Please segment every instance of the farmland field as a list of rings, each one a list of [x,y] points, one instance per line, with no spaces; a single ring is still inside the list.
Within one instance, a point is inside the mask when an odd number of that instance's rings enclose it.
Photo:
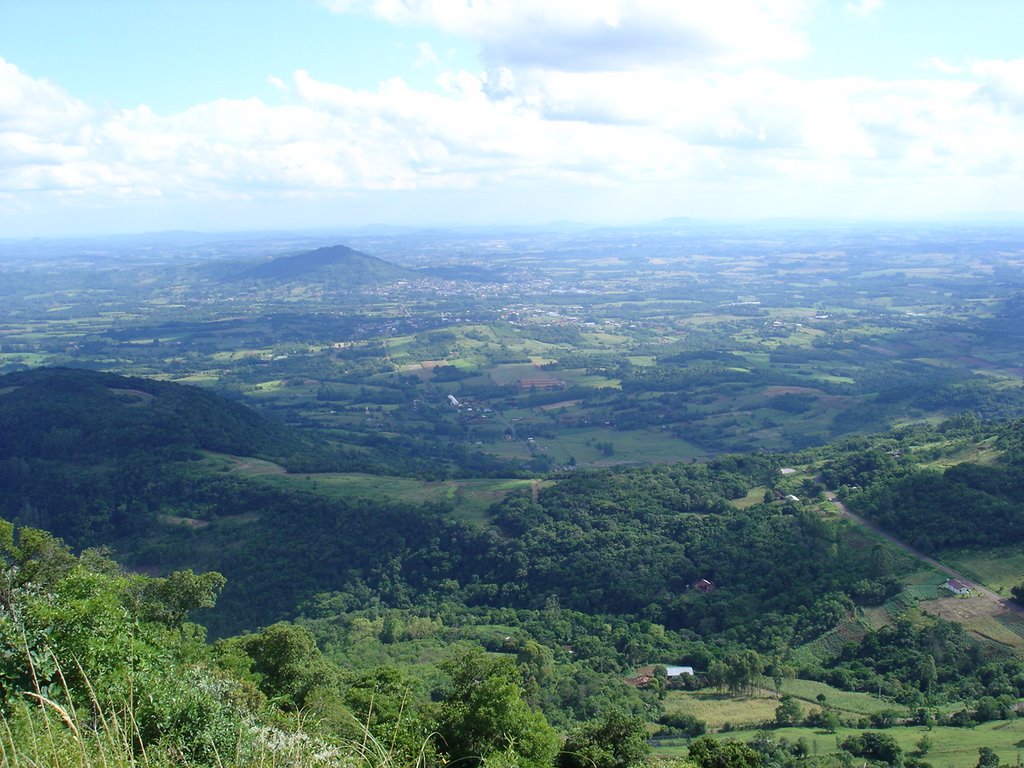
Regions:
[[[943,556],[953,567],[1002,595],[1009,597],[1012,588],[1024,582],[1024,553],[1018,548],[1003,548],[990,550],[951,552]]]
[[[534,492],[553,483],[549,480],[525,479],[468,479],[445,481],[424,481],[398,476],[385,476],[362,473],[308,473],[286,474],[283,468],[266,461],[229,457],[230,467],[234,471],[274,485],[310,491],[332,498],[349,500],[362,499],[377,501],[390,500],[416,504],[434,502],[450,504],[455,517],[471,520],[483,520],[484,511],[513,491]]]
[[[926,734],[931,742],[931,747],[923,759],[931,765],[946,768],[974,768],[978,761],[978,748],[984,746],[992,748],[1000,757],[1003,763],[1012,765],[1024,751],[1024,720],[989,722],[970,728],[934,727],[930,729],[921,726],[888,728],[882,732],[893,737],[905,754],[913,754],[920,739]],[[783,737],[791,743],[805,738],[813,755],[837,754],[837,742],[864,731],[840,726],[834,734],[817,729],[798,727],[786,727],[769,730],[766,735],[777,743]],[[748,742],[764,732],[758,729],[747,729],[714,735],[716,739]],[[686,755],[687,749],[683,743],[677,745],[656,747],[656,753],[665,757]]]

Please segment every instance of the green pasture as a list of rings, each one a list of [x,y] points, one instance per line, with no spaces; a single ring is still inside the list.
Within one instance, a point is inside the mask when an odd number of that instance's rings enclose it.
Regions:
[[[665,712],[670,713],[683,713],[690,714],[707,723],[709,730],[717,730],[726,726],[736,728],[756,728],[774,720],[776,709],[779,705],[779,697],[770,678],[762,678],[762,688],[740,695],[710,691],[669,691],[665,700]],[[780,690],[782,695],[790,695],[797,699],[805,714],[820,711],[822,706],[817,697],[824,694],[826,705],[835,708],[843,721],[852,721],[886,710],[904,711],[903,707],[868,693],[843,691],[821,682],[798,679],[785,679]]]
[[[238,360],[244,360],[254,358],[258,358],[272,355],[274,351],[270,348],[253,348],[251,349],[238,349],[216,352],[210,355],[210,360],[223,364]]]
[[[562,378],[562,372],[548,372],[531,363],[511,363],[495,365],[490,371],[490,377],[495,384],[502,385],[514,384],[520,379],[556,377]]]
[[[625,359],[635,366],[640,367],[651,367],[656,365],[657,357],[650,355],[627,355]]]
[[[814,373],[809,377],[816,381],[824,383],[845,384],[854,384],[856,380],[850,377],[825,373]]]
[[[621,388],[621,380],[606,377],[599,374],[588,374],[585,369],[566,369],[557,371],[551,373],[571,384],[588,387],[596,389],[605,388]]]
[[[919,357],[914,359],[916,362],[920,362],[938,368],[955,368],[962,367],[954,361],[946,359],[930,357]]]
[[[559,430],[554,438],[537,438],[535,442],[557,463],[566,463],[573,457],[580,464],[603,466],[625,463],[645,463],[692,459],[704,454],[702,449],[690,442],[673,437],[670,432],[656,429],[649,430],[643,429],[623,431],[594,427],[590,428],[564,428]],[[614,448],[609,456],[598,447],[596,443],[611,443]],[[523,427],[523,434],[527,434],[529,427]]]
[[[233,465],[233,470],[283,488],[306,490],[334,499],[349,501],[363,499],[380,502],[389,500],[416,504],[434,502],[450,503],[456,516],[468,520],[483,521],[487,509],[513,491],[538,489],[552,485],[552,481],[521,479],[473,479],[434,481],[425,481],[407,477],[374,475],[362,473],[331,473],[287,474],[275,470],[276,465],[253,459],[237,459]]]
[[[819,663],[822,659],[833,658],[850,642],[858,642],[866,635],[867,630],[860,621],[855,619],[844,622],[808,643],[791,649],[790,661],[796,665]],[[891,619],[887,613],[883,613],[879,626],[891,623]]]
[[[516,342],[510,341],[507,344],[508,349],[522,353],[532,358],[537,357],[541,357],[546,359],[557,358],[559,353],[568,348],[568,345],[543,342],[530,338],[519,338]]]
[[[183,376],[176,376],[169,379],[176,383],[185,384],[189,384],[201,386],[212,385],[216,383],[220,380],[220,375],[212,371],[202,371],[193,373]]]
[[[890,701],[865,692],[844,691],[821,682],[801,679],[783,679],[781,692],[800,700],[807,710],[810,704],[814,710],[821,707],[817,698],[820,694],[825,696],[825,704],[840,711],[840,716],[845,718],[847,713],[855,715],[870,715],[886,710],[894,710],[902,711],[903,707]],[[774,684],[768,677],[762,682],[766,687]]]
[[[999,756],[1002,764],[1014,765],[1024,749],[1024,718],[1010,721],[995,721],[968,728],[903,726],[886,729],[882,732],[893,737],[906,756],[913,753],[922,737],[927,734],[931,744],[929,752],[921,758],[937,768],[974,768],[978,761],[978,748],[984,746],[992,748]],[[776,742],[785,737],[791,744],[802,738],[810,745],[811,754],[824,755],[835,754],[839,751],[837,743],[864,731],[841,726],[834,735],[817,728],[788,727],[769,730],[768,736]],[[717,739],[749,742],[762,733],[761,729],[752,728],[713,735]],[[655,754],[666,757],[685,756],[688,748],[682,743],[657,748]]]
[[[948,577],[930,566],[920,563],[923,567],[915,571],[904,576],[901,580],[905,586],[918,586],[923,587],[932,586],[937,587],[945,582]]]
[[[996,549],[977,551],[965,550],[943,553],[943,561],[973,579],[1001,594],[1010,596],[1010,590],[1024,582],[1024,552],[1018,547],[1006,547]]]
[[[601,347],[618,347],[631,342],[631,337],[619,334],[607,332],[593,332],[581,334],[583,339],[587,344],[592,344]]]
[[[251,457],[241,457],[207,451],[202,451],[204,458],[200,466],[208,469],[226,472],[230,471],[237,472],[250,476],[282,475],[287,473],[283,466],[273,462]]]
[[[519,460],[525,460],[530,458],[532,454],[525,442],[525,438],[520,438],[509,440],[502,439],[490,442],[485,445],[486,452],[501,458]]]
[[[1024,639],[1021,625],[1010,626],[998,617],[987,615],[972,616],[962,622],[966,629],[986,641],[990,641],[1003,650],[1011,649],[1019,653],[1024,650]]]
[[[710,730],[717,730],[728,724],[735,727],[754,727],[774,719],[776,709],[779,705],[779,700],[772,694],[757,692],[751,695],[738,695],[704,690],[700,691],[669,691],[663,703],[666,714],[682,713],[691,715],[705,722]]]
[[[931,462],[922,462],[923,465],[939,469],[944,469],[953,465],[965,462],[980,464],[992,464],[1001,457],[1002,451],[998,449],[995,437],[962,447],[956,450],[954,444],[950,443],[945,444],[951,449],[944,455]]]
[[[31,367],[45,366],[52,356],[46,353],[4,352],[0,354],[0,365],[23,365]]]
[[[764,499],[764,494],[767,489],[765,486],[756,486],[748,490],[747,494],[743,497],[738,499],[734,499],[730,501],[732,505],[740,509],[746,509],[754,504],[761,503]]]

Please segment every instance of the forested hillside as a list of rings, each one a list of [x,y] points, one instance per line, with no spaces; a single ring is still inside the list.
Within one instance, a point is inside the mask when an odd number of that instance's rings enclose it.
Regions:
[[[290,616],[297,605],[321,592],[370,593],[383,602],[401,605],[443,593],[471,605],[537,609],[554,595],[568,608],[590,614],[643,615],[673,629],[693,629],[705,634],[737,629],[774,612],[789,614],[871,576],[869,559],[836,545],[837,530],[797,507],[770,505],[738,511],[727,501],[768,480],[778,468],[770,457],[727,458],[706,463],[576,473],[536,497],[512,495],[490,512],[493,525],[479,526],[456,521],[440,506],[330,500],[304,491],[274,488],[232,475],[188,470],[199,449],[255,454],[288,462],[295,456],[330,459],[311,443],[241,407],[195,389],[93,373],[57,371],[5,376],[6,394],[0,396],[5,476],[3,498],[10,517],[49,528],[78,546],[114,542],[127,562],[146,569],[199,568],[222,571],[230,580],[217,615],[208,619],[223,631],[238,631]],[[715,593],[696,597],[688,587],[702,576],[720,584]]]
[[[306,437],[273,421],[238,403],[201,389],[144,378],[128,377],[88,370],[55,368],[13,373],[0,377],[0,459],[54,460],[69,463],[94,464],[142,453],[175,459],[193,456],[201,449],[263,457],[296,465],[304,459],[311,463],[327,461],[327,451]]]
[[[972,543],[1013,542],[1020,510],[1021,424],[997,425],[963,417],[787,455],[752,453],[700,462],[571,471],[508,493],[478,518],[459,517],[452,502],[417,503],[332,495],[316,490],[309,469],[336,468],[344,453],[219,397],[183,386],[83,371],[41,370],[0,379],[0,420],[5,517],[58,532],[78,548],[107,543],[131,570],[167,574],[166,580],[120,574],[117,565],[90,549],[77,560],[46,534],[27,528],[5,534],[7,601],[0,615],[9,660],[3,689],[12,707],[24,689],[104,712],[117,707],[126,686],[155,691],[133,713],[141,742],[183,752],[196,764],[211,763],[229,741],[268,750],[250,724],[300,711],[317,716],[314,741],[343,750],[360,722],[409,761],[427,744],[428,761],[503,753],[522,765],[551,765],[561,744],[550,723],[602,768],[622,768],[645,753],[643,722],[667,735],[697,735],[709,726],[696,716],[681,719],[674,703],[687,694],[741,697],[792,678],[843,695],[868,690],[892,703],[888,715],[868,718],[826,703],[788,704],[775,724],[854,728],[877,723],[906,727],[924,717],[950,728],[1011,716],[1024,687],[1021,656],[972,629],[917,611],[917,600],[938,598],[920,586],[919,564],[839,517],[821,498],[822,484],[837,488],[850,505],[899,534],[919,533],[921,546],[941,547],[953,520],[971,520]],[[272,483],[209,458],[225,454],[260,457],[301,471],[295,481]],[[633,669],[682,662],[699,671],[691,678],[626,684]],[[139,671],[124,670],[121,621],[132,623]],[[61,695],[56,665],[73,658],[83,665]],[[471,712],[490,696],[505,702],[489,721]],[[14,715],[15,730],[50,715],[21,708]],[[181,680],[206,681],[184,700],[173,693]],[[220,641],[208,647],[188,617],[202,621]],[[157,664],[179,672],[173,684],[161,674],[144,671]],[[22,653],[32,656],[36,678],[25,676]],[[202,745],[183,734],[191,728],[210,735]],[[85,678],[104,692],[91,704]],[[631,753],[612,760],[616,743]]]
[[[822,475],[832,487],[845,487],[843,495],[851,507],[905,538],[923,551],[932,552],[968,546],[991,547],[1024,542],[1024,450],[1021,445],[1024,421],[1016,420],[1001,426],[991,442],[999,454],[999,462],[961,462],[943,469],[918,466],[917,462],[903,458],[899,449],[876,449],[850,455],[827,464]],[[951,425],[949,431],[964,428],[960,419]]]
[[[197,513],[189,498],[190,467],[206,450],[260,457],[294,469],[334,469],[346,463],[347,453],[325,445],[237,403],[203,390],[164,382],[75,369],[42,369],[0,376],[0,513],[7,519],[53,531],[77,546],[111,543],[150,532],[160,516]]]

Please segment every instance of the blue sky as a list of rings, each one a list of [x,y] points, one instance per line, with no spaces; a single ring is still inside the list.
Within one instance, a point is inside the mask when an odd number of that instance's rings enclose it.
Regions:
[[[416,64],[419,44],[425,42],[443,53],[451,66],[478,67],[477,46],[427,27],[396,26],[367,14],[340,14],[313,0],[87,0],[0,0],[0,14],[5,32],[0,32],[0,55],[34,76],[44,77],[62,86],[75,96],[98,105],[128,108],[145,104],[164,114],[217,98],[250,98],[280,101],[267,76],[286,78],[296,69],[304,69],[322,80],[371,89],[381,81],[399,74],[416,87],[432,88],[433,72]]]
[[[537,223],[556,220],[632,223],[673,216],[725,219],[776,217],[940,218],[1024,212],[1024,3],[1014,0],[717,0],[713,3],[675,0],[200,0],[0,0],[0,237],[195,229],[326,228],[381,222],[418,225]]]

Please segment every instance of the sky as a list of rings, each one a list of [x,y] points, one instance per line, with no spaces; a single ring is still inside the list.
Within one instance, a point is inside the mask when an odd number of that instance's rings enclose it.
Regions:
[[[41,237],[173,230],[330,229],[379,223],[416,226],[531,224],[568,220],[597,224],[635,224],[673,217],[738,221],[754,219],[939,220],[1002,216],[1024,221],[1024,4],[1016,0],[234,0],[0,0],[0,237]]]

